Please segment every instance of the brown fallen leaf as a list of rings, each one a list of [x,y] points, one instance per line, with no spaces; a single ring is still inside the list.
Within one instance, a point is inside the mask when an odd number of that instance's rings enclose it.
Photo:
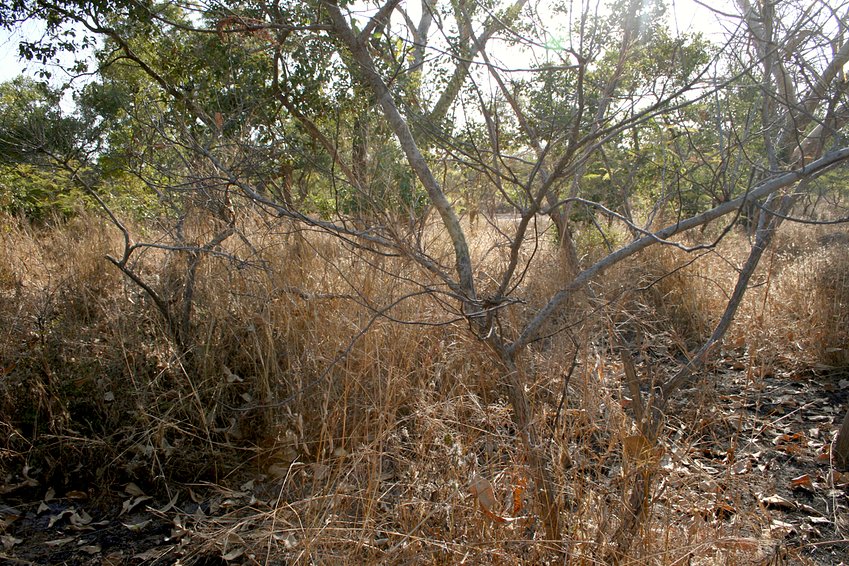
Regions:
[[[760,502],[769,508],[773,508],[787,510],[797,510],[797,505],[793,502],[776,494],[761,498]]]
[[[812,485],[812,480],[809,474],[803,474],[790,480],[790,484],[791,488],[797,489],[804,488],[810,488]]]
[[[778,436],[773,440],[773,444],[792,443],[797,443],[803,445],[807,445],[807,439],[803,433],[799,432],[795,433],[788,433],[782,434]]]
[[[522,497],[527,485],[527,478],[523,476],[518,478],[518,479],[513,487],[513,508],[512,512],[514,516],[520,515],[523,507]]]

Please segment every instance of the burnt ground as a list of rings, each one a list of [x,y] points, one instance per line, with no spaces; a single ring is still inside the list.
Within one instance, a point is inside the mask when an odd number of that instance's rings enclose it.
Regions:
[[[758,376],[729,364],[716,370],[715,378],[677,396],[700,409],[681,410],[679,418],[670,413],[667,449],[655,504],[679,511],[692,520],[726,524],[734,536],[725,541],[744,553],[750,544],[753,563],[837,565],[849,563],[849,473],[834,470],[829,450],[849,400],[849,374],[824,371],[784,372]],[[39,485],[35,479],[21,477],[0,486],[0,564],[122,565],[127,564],[244,564],[267,563],[263,552],[258,556],[223,531],[218,538],[207,529],[216,517],[234,513],[234,509],[251,510],[255,515],[275,509],[275,488],[250,481],[233,491],[212,485],[175,488],[173,499],[150,497],[134,484],[113,487],[108,493],[78,490],[59,493]],[[746,515],[745,527],[734,528]],[[693,405],[693,397],[704,398]]]
[[[678,400],[702,396],[709,397],[696,412],[681,405],[680,420],[670,416],[668,421],[671,455],[664,459],[668,482],[696,483],[688,513],[732,525],[741,521],[739,515],[757,513],[758,517],[749,520],[761,528],[737,539],[742,549],[747,543],[759,549],[760,563],[795,563],[800,560],[817,565],[849,564],[849,472],[836,470],[830,453],[836,434],[849,403],[849,373],[824,369],[820,371],[774,371],[758,377],[737,362],[728,362],[715,371],[712,379],[678,395]],[[669,501],[686,511],[689,505]],[[687,439],[685,445],[675,443],[676,438]],[[764,541],[771,548],[764,553]],[[687,481],[688,476],[697,477],[695,481]]]

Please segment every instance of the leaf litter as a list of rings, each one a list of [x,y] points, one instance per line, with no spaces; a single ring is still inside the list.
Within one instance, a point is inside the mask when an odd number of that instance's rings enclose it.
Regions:
[[[670,420],[664,449],[652,447],[640,434],[621,438],[623,474],[656,469],[662,478],[655,505],[705,524],[735,524],[743,513],[762,513],[762,529],[709,542],[720,552],[736,551],[753,556],[772,556],[779,548],[791,549],[811,564],[836,564],[846,559],[846,533],[849,529],[848,474],[833,468],[829,453],[839,406],[847,402],[845,391],[822,384],[832,378],[810,374],[792,379],[779,375],[764,377],[755,389],[744,372],[726,373],[714,386],[726,403],[718,402],[710,414],[701,415],[697,425]],[[106,564],[189,564],[209,556],[228,564],[259,563],[273,549],[277,556],[299,557],[310,535],[298,523],[300,503],[291,494],[282,500],[281,484],[298,477],[303,483],[338,481],[329,466],[293,461],[267,466],[268,474],[240,480],[232,486],[208,484],[169,486],[169,495],[153,494],[132,482],[114,488],[111,503],[95,505],[86,485],[64,492],[43,488],[29,476],[0,487],[5,496],[0,511],[1,558],[41,563]],[[533,507],[526,502],[532,496],[526,472],[489,474],[480,471],[470,473],[464,496],[489,529],[534,528]],[[438,502],[445,489],[409,478],[423,496],[438,503],[412,530],[376,529],[367,546],[387,554],[418,543],[418,529],[464,500]],[[397,509],[404,501],[391,494],[401,475],[388,461],[377,478],[383,509]],[[348,498],[344,480],[336,489],[337,500]],[[355,452],[336,450],[336,458],[357,458]]]

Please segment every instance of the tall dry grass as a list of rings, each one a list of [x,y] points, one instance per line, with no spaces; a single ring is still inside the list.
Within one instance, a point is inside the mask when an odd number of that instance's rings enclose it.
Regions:
[[[194,520],[195,538],[203,549],[242,545],[257,561],[399,563],[536,563],[545,560],[549,549],[529,498],[532,491],[496,362],[486,346],[471,336],[431,277],[404,259],[372,256],[322,233],[298,232],[284,222],[243,218],[243,238],[233,237],[199,265],[191,319],[192,359],[180,353],[161,317],[144,293],[103,259],[122,250],[120,235],[97,217],[83,217],[46,230],[36,230],[13,218],[4,219],[0,252],[0,333],[1,466],[8,483],[29,476],[62,489],[107,487],[131,480],[161,494],[187,484],[226,494],[249,484],[255,498],[216,516]],[[622,449],[635,432],[622,393],[621,368],[610,347],[618,339],[644,353],[646,379],[706,337],[716,320],[746,252],[745,237],[733,235],[699,259],[670,248],[655,248],[610,272],[560,314],[557,322],[570,328],[535,344],[524,358],[528,382],[561,494],[571,562],[596,564],[607,554],[627,511],[622,507],[628,476],[650,467],[664,477],[625,563],[721,562],[738,565],[770,551],[733,542],[759,532],[760,516],[750,500],[735,502],[743,510],[732,524],[717,516],[703,489],[707,474],[680,473],[694,439],[683,426],[675,435],[676,451],[645,462]],[[797,228],[784,234],[774,253],[767,257],[728,341],[753,363],[843,364],[849,251],[822,242],[830,236]],[[518,327],[566,276],[550,243],[541,242],[540,258],[517,291],[524,301],[503,313],[504,328]],[[151,249],[135,257],[133,267],[177,309],[188,260],[180,252]],[[490,232],[478,227],[473,244],[483,281],[505,261]],[[474,477],[484,477],[494,485],[495,512],[517,517],[504,525],[485,517],[467,488]],[[211,221],[199,216],[186,225],[187,239],[202,242],[212,231]],[[151,227],[138,227],[155,239],[164,237]],[[436,234],[430,248],[438,256],[441,244]],[[737,493],[747,494],[742,478]]]
[[[849,287],[849,234],[833,227],[788,224],[781,227],[772,246],[764,255],[726,339],[726,345],[765,371],[777,367],[824,370],[845,368],[849,359],[849,338],[847,334]],[[673,247],[655,247],[646,251],[639,260],[638,274],[630,274],[643,282],[640,296],[661,319],[669,331],[676,334],[675,340],[691,347],[704,341],[716,325],[736,282],[737,270],[743,265],[750,248],[749,238],[743,234],[734,233],[709,250],[687,253]]]

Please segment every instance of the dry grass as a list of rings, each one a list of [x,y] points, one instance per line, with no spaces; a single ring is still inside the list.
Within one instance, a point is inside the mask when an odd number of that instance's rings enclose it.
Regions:
[[[219,514],[191,519],[196,549],[244,550],[258,562],[329,563],[542,563],[550,554],[529,498],[532,491],[495,360],[485,346],[473,339],[439,294],[421,292],[433,280],[403,259],[365,256],[320,233],[296,234],[283,223],[245,222],[246,241],[231,237],[221,250],[230,254],[206,258],[199,269],[192,322],[194,354],[189,361],[176,351],[161,319],[146,297],[102,258],[120,251],[121,238],[98,218],[84,218],[41,232],[7,217],[0,244],[0,366],[1,470],[9,484],[27,473],[62,489],[110,486],[131,480],[162,494],[190,483],[219,503]],[[715,476],[691,471],[689,450],[705,431],[673,426],[669,452],[647,461],[631,461],[621,447],[634,432],[620,393],[621,367],[605,345],[616,331],[646,353],[644,371],[658,370],[681,350],[697,344],[711,331],[746,251],[744,238],[733,235],[702,258],[659,247],[608,274],[592,300],[577,300],[560,318],[573,328],[534,346],[526,357],[529,383],[560,491],[572,564],[599,564],[623,519],[623,496],[634,473],[657,474],[652,508],[623,564],[745,564],[768,558],[775,545],[761,534],[763,519],[742,479],[723,489],[737,496],[734,522],[716,512]],[[728,341],[747,356],[747,364],[845,364],[849,251],[823,241],[832,236],[795,229],[787,232],[764,264]],[[172,303],[179,304],[187,259],[179,254],[149,249],[134,266]],[[553,290],[564,273],[556,261],[544,261],[530,272],[520,290],[526,302],[504,314],[505,325],[517,326]],[[479,511],[467,488],[476,473],[493,482],[498,513],[520,516],[508,524],[494,523]],[[481,227],[472,247],[484,263],[480,274],[504,261],[504,251],[493,248]],[[186,231],[200,242],[211,229],[200,217]],[[627,281],[645,289],[620,294]],[[566,384],[573,351],[579,363]],[[397,301],[384,318],[373,313]]]
[[[746,355],[752,364],[766,371],[779,367],[839,369],[849,365],[847,334],[849,291],[849,235],[834,228],[786,224],[781,228],[771,249],[765,254],[751,283],[744,302],[726,339],[726,345]],[[642,263],[628,276],[637,278],[647,292],[638,295],[649,310],[661,318],[665,330],[676,333],[675,340],[692,348],[706,339],[719,319],[736,281],[736,270],[743,265],[749,250],[749,239],[741,234],[731,234],[710,251],[687,253],[672,247],[653,247],[642,255]]]

